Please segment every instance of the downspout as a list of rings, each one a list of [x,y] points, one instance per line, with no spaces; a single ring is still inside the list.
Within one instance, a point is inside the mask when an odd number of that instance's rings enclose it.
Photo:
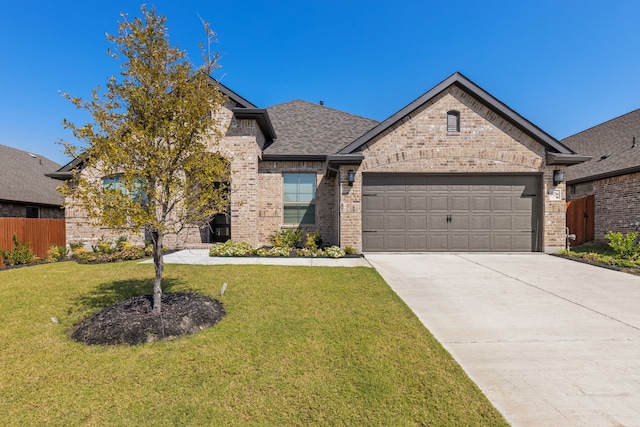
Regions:
[[[341,232],[341,220],[340,222],[341,214],[341,192],[340,171],[338,167],[338,169],[332,168],[329,161],[327,161],[327,169],[331,171],[336,172],[337,182],[338,191],[337,192],[338,205],[337,230],[337,246],[340,246]]]

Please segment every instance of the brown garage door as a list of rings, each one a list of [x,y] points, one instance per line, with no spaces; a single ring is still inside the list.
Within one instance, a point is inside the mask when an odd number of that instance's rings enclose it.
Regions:
[[[537,250],[538,231],[537,204],[539,181],[537,176],[527,175],[421,175],[365,174],[363,184],[363,251],[440,251],[527,252]]]

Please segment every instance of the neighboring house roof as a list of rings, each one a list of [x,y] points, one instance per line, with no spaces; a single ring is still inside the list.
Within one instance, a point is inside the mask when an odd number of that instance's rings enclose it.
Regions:
[[[638,109],[566,138],[562,142],[573,150],[581,154],[592,156],[590,161],[568,168],[565,177],[569,184],[589,181],[636,172],[640,172],[640,109]],[[636,140],[636,146],[633,147],[634,136]]]
[[[0,200],[14,202],[44,205],[61,206],[63,202],[63,196],[55,190],[58,183],[44,174],[60,169],[60,165],[44,157],[0,144]]]
[[[266,108],[278,138],[273,143],[265,148],[264,154],[267,158],[271,156],[310,155],[324,155],[336,153],[342,148],[379,123],[374,120],[336,110],[325,106],[300,100],[295,100]]]
[[[417,109],[453,85],[457,86],[508,121],[516,127],[533,138],[546,148],[548,155],[547,163],[568,164],[584,160],[557,140],[520,115],[471,81],[460,73],[456,72],[449,77],[393,115],[340,150],[339,154],[348,154],[356,152],[360,147],[378,136],[401,121]]]

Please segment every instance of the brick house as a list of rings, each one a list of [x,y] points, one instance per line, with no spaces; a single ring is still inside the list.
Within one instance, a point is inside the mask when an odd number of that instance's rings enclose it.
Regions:
[[[268,244],[271,233],[284,228],[305,228],[319,231],[325,243],[353,247],[361,251],[552,251],[565,246],[565,183],[557,181],[557,172],[585,159],[522,117],[459,73],[455,73],[381,123],[308,102],[297,100],[261,109],[220,84],[229,101],[219,115],[225,136],[216,148],[230,160],[232,174],[230,214],[212,221],[211,234],[191,227],[167,245],[191,246],[213,241],[222,236],[259,246]],[[91,228],[81,212],[67,210],[68,240],[87,240],[99,237],[109,231]],[[78,163],[77,159],[53,174],[63,180]]]
[[[62,196],[56,191],[56,187],[60,183],[44,175],[48,172],[60,168],[60,165],[44,157],[30,153],[0,144],[0,217],[29,218],[64,218],[64,211],[61,207],[63,202]]]
[[[578,153],[593,157],[589,161],[567,168],[566,179],[568,188],[567,201],[573,201],[590,196],[594,197],[593,216],[594,240],[603,240],[606,233],[610,231],[627,232],[636,230],[636,222],[640,221],[640,206],[639,202],[640,186],[640,109],[638,109],[566,138],[561,142]]]

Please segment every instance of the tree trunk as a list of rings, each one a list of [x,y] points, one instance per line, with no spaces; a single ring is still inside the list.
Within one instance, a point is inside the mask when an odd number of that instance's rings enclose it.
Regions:
[[[153,244],[153,255],[155,270],[155,275],[153,295],[153,313],[158,315],[161,314],[162,306],[162,290],[161,283],[163,272],[163,266],[164,268],[162,248],[163,234],[156,231],[151,232]]]

